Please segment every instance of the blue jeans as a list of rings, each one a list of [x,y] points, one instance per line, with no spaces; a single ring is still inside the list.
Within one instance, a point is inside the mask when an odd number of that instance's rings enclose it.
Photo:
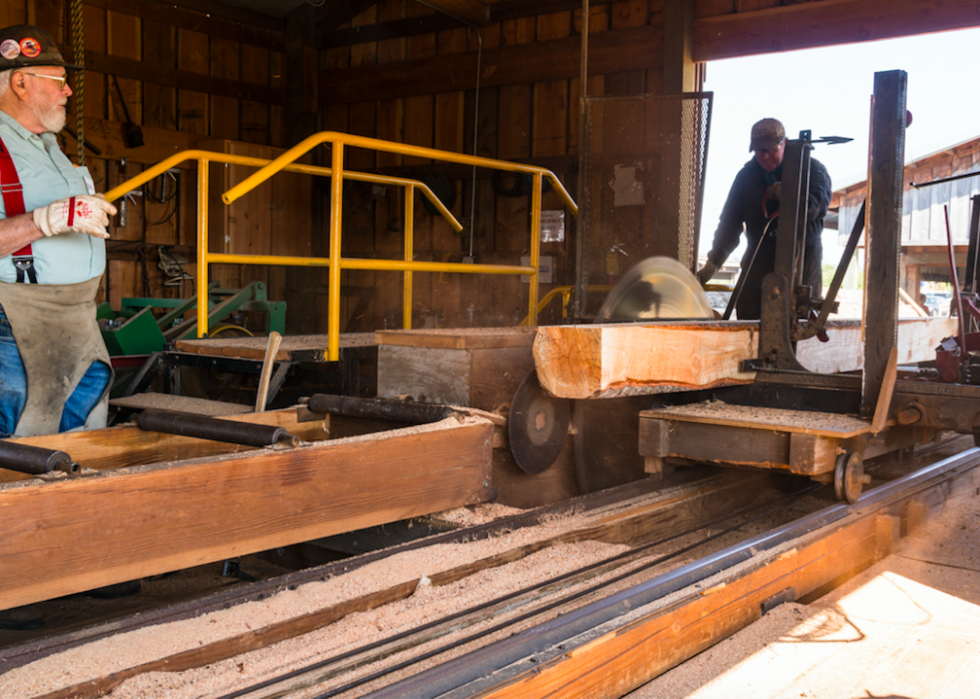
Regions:
[[[25,406],[27,397],[27,375],[11,328],[3,309],[0,305],[0,437],[8,437],[13,434]],[[108,384],[111,373],[109,367],[102,362],[96,360],[89,368],[67,401],[61,417],[59,431],[63,432],[84,425],[88,415],[98,402]]]

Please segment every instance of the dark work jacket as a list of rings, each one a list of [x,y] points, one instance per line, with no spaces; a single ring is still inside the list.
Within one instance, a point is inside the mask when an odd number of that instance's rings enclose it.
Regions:
[[[744,228],[746,236],[747,248],[741,262],[744,273],[766,225],[768,214],[778,209],[778,203],[770,200],[764,202],[765,191],[769,185],[781,179],[782,164],[772,173],[767,173],[754,158],[743,166],[735,178],[722,212],[708,259],[720,268],[737,246]],[[827,170],[819,161],[811,158],[803,284],[812,287],[812,297],[817,298],[822,295],[822,249],[821,236],[827,211],[832,194],[831,179]],[[761,310],[761,283],[764,276],[774,270],[776,243],[774,229],[763,243],[752,267],[749,271],[737,305],[738,317],[742,319],[759,319]]]

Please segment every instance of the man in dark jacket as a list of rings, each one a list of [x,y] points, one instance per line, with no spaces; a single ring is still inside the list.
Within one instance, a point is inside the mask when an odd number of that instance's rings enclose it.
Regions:
[[[702,285],[706,284],[737,246],[744,229],[746,237],[747,248],[741,262],[743,275],[769,221],[778,214],[783,160],[786,139],[784,126],[777,119],[765,118],[752,126],[750,150],[755,156],[746,163],[736,177],[724,206],[707,263],[697,274]],[[811,157],[804,261],[803,284],[811,287],[811,296],[818,299],[822,293],[822,250],[821,237],[824,221],[832,194],[831,180],[827,168]],[[738,319],[759,319],[761,314],[761,284],[764,277],[775,269],[777,223],[773,221],[747,276],[736,306]]]

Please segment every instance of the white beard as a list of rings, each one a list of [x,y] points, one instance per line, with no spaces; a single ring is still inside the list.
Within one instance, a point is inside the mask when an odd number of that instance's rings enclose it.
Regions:
[[[55,133],[59,133],[66,125],[67,115],[65,106],[57,104],[51,107],[46,109],[44,105],[39,104],[40,100],[35,99],[30,102],[30,107],[34,114],[45,130]]]

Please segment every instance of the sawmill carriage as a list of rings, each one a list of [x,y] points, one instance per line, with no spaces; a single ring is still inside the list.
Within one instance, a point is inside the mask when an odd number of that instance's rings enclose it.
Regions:
[[[902,70],[876,75],[870,159],[874,175],[865,211],[825,298],[813,298],[798,282],[810,152],[829,142],[804,131],[787,143],[775,272],[765,278],[761,322],[718,319],[694,276],[712,97],[671,72],[672,93],[584,98],[579,153],[547,153],[551,139],[536,130],[532,163],[514,135],[569,96],[536,89],[533,109],[482,158],[488,137],[474,126],[472,156],[459,134],[422,139],[434,147],[404,144],[406,123],[385,122],[380,107],[360,111],[352,66],[342,87],[326,76],[319,84],[345,105],[340,127],[314,132],[306,105],[288,104],[288,140],[265,139],[290,149],[178,133],[179,149],[152,139],[146,152],[101,133],[94,137],[114,158],[98,163],[109,201],[146,204],[142,232],[117,221],[112,233],[141,251],[111,245],[106,299],[118,302],[134,291],[137,267],[148,288],[147,246],[191,254],[178,283],[194,291],[166,306],[138,310],[103,329],[120,343],[140,326],[167,341],[133,362],[112,400],[115,424],[107,429],[0,441],[0,514],[6,530],[0,554],[9,575],[0,576],[0,608],[16,607],[115,584],[493,501],[526,509],[643,479],[669,483],[672,472],[703,464],[792,474],[833,485],[834,498],[854,504],[872,478],[865,465],[880,456],[906,453],[945,432],[978,433],[980,389],[970,383],[972,339],[950,319],[901,320],[897,317],[906,77]],[[837,290],[865,226],[868,232],[867,310],[864,321],[831,320]],[[421,115],[443,125],[452,117],[482,115],[479,84]],[[234,92],[246,82],[190,76],[188,86],[171,87],[188,105],[181,118],[192,120],[195,87]],[[245,374],[226,395],[189,397],[191,377]],[[151,211],[170,204],[161,181],[181,191],[170,217],[151,224]],[[520,92],[497,84],[492,108],[504,113]],[[269,78],[242,110],[282,95]],[[361,111],[377,117],[370,135],[358,134]],[[971,231],[971,260],[977,256],[977,215]],[[975,259],[965,285],[977,292]],[[131,85],[112,81],[123,103]],[[302,65],[292,45],[279,53]],[[147,28],[149,45],[167,44]]]

